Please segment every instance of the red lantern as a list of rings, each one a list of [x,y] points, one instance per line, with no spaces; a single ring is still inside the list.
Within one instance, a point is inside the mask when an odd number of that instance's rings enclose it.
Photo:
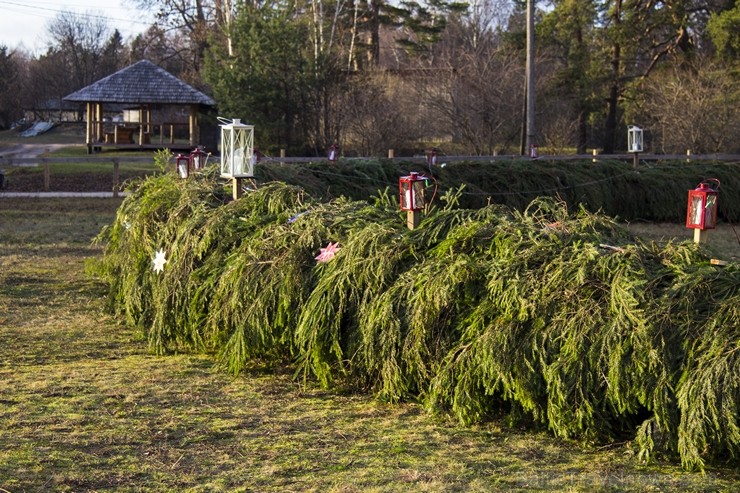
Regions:
[[[338,144],[334,143],[329,149],[328,154],[328,160],[332,162],[336,162],[338,158],[338,148],[339,148]]]
[[[257,148],[253,149],[252,161],[253,165],[259,164],[261,160],[263,155],[262,154]]]
[[[209,154],[205,153],[201,147],[197,147],[190,153],[191,169],[194,171],[198,171],[205,167],[208,155]]]
[[[688,199],[686,223],[686,227],[701,230],[713,229],[716,227],[717,215],[719,179],[709,179],[701,183],[694,189],[688,191]],[[718,188],[712,188],[706,182],[711,181],[716,182]]]
[[[409,176],[399,177],[400,206],[401,210],[412,211],[417,211],[422,210],[426,206],[425,191],[425,187],[426,177],[415,172],[410,172]]]
[[[180,178],[188,178],[191,170],[191,161],[189,156],[185,156],[181,154],[176,155],[176,170]]]
[[[530,158],[534,159],[538,158],[538,146],[535,144],[531,144],[530,147]]]
[[[426,155],[428,168],[429,167],[436,166],[437,162],[438,150],[437,148],[432,148],[431,150],[427,151]]]

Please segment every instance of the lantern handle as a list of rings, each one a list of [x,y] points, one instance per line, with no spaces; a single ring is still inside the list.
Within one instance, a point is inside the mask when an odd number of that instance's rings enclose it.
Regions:
[[[709,187],[718,192],[720,185],[720,180],[716,178],[708,178],[699,183],[701,184],[700,185],[708,182],[712,182],[716,183],[716,187]]]
[[[428,178],[424,178],[427,179],[431,178],[433,180],[434,184],[434,188],[431,199],[430,199],[428,204],[431,205],[434,200],[436,197],[438,190],[438,182],[436,178],[433,174]]]
[[[217,119],[221,124],[225,125],[229,125],[233,123],[233,120],[231,119],[226,118],[218,116]]]

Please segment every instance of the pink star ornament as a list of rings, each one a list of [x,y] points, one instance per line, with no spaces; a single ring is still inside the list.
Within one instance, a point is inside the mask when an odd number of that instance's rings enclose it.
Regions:
[[[335,254],[339,251],[340,247],[337,243],[328,242],[330,243],[324,248],[320,248],[320,254],[314,258],[318,262],[327,262],[334,258]]]

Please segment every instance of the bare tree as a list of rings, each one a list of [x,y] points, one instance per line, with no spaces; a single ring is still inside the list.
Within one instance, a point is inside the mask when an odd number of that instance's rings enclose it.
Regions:
[[[233,45],[231,35],[231,26],[238,2],[234,0],[126,0],[138,8],[147,10],[154,13],[157,19],[156,26],[166,33],[178,33],[186,39],[186,44],[180,37],[180,47],[187,46],[191,53],[188,57],[192,66],[192,70],[194,74],[199,72],[205,53],[213,39],[222,39],[224,44],[227,48],[229,55],[233,54]]]
[[[167,32],[154,24],[143,33],[139,34],[130,43],[130,64],[146,58],[176,76],[196,86],[201,84],[200,74],[195,71],[192,61],[192,53],[188,46],[188,42],[180,32]]]
[[[677,68],[662,70],[644,83],[640,91],[635,94],[641,98],[639,108],[631,110],[632,120],[644,122],[644,126],[650,129],[656,152],[682,153],[689,149],[694,153],[740,152],[740,145],[735,137],[740,134],[740,115],[736,110],[740,104],[740,83],[732,73],[716,65],[706,63],[694,66],[692,70]]]
[[[523,67],[518,53],[502,46],[498,41],[492,28],[480,29],[476,36],[471,36],[471,27],[468,19],[461,19],[450,23],[443,39],[435,49],[434,62],[428,69],[434,76],[426,79],[424,83],[419,85],[424,106],[430,114],[424,120],[434,121],[439,135],[446,133],[468,151],[478,154],[492,154],[509,148],[519,136],[522,99]]]
[[[62,64],[65,70],[66,79],[71,89],[75,90],[90,84],[101,77],[101,62],[104,56],[106,44],[110,39],[112,34],[103,16],[90,12],[80,15],[67,11],[62,11],[48,24],[48,32],[50,36],[50,44],[47,54],[54,53]]]
[[[364,156],[378,155],[383,156],[388,149],[401,150],[420,135],[414,133],[413,117],[416,113],[413,100],[414,92],[403,79],[384,71],[358,73],[351,78],[348,85],[349,89],[344,95],[341,101],[344,119],[343,145],[354,150]]]

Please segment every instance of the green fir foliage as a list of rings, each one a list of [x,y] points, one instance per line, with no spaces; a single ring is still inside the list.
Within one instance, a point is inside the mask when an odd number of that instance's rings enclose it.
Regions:
[[[685,219],[687,192],[709,177],[720,179],[720,218],[735,214],[729,220],[740,221],[740,167],[739,163],[669,161],[653,163],[641,163],[636,171],[630,163],[614,160],[553,162],[545,160],[512,160],[445,162],[442,155],[439,160],[445,167],[437,166],[431,171],[439,182],[439,195],[451,191],[457,193],[456,199],[463,208],[478,208],[494,203],[522,211],[534,200],[543,196],[555,197],[573,211],[581,206],[592,212],[599,212],[628,221],[639,220],[666,222],[678,222]],[[396,183],[399,175],[414,171],[430,174],[430,170],[424,166],[400,160],[371,161],[348,159],[335,163],[280,164],[268,161],[258,166],[257,173],[260,181],[279,181],[299,186],[312,196],[325,201],[341,195],[358,200],[369,200],[381,189]]]
[[[293,364],[297,377],[327,386],[369,391],[390,402],[418,398],[434,413],[450,414],[466,425],[495,417],[546,428],[557,436],[588,441],[633,440],[644,459],[657,454],[679,457],[686,468],[702,468],[706,461],[740,457],[740,267],[715,267],[694,243],[649,244],[632,237],[610,217],[551,198],[536,198],[520,209],[495,204],[460,209],[467,188],[447,187],[443,203],[429,207],[418,229],[408,230],[394,194],[385,189],[368,200],[317,198],[300,187],[275,181],[252,186],[234,202],[211,169],[182,181],[171,173],[153,176],[132,187],[113,224],[100,234],[106,251],[99,268],[110,286],[110,307],[130,324],[139,325],[153,352],[193,351],[213,353],[227,370],[235,373],[253,365]],[[391,174],[387,166],[355,167],[343,183],[336,168],[331,194],[361,176]],[[340,246],[334,258],[322,263],[314,258],[331,242]],[[306,166],[292,172],[311,186],[310,173],[329,169]],[[161,273],[152,269],[155,252],[162,250],[167,260]],[[287,169],[277,166],[261,172],[288,175]]]

